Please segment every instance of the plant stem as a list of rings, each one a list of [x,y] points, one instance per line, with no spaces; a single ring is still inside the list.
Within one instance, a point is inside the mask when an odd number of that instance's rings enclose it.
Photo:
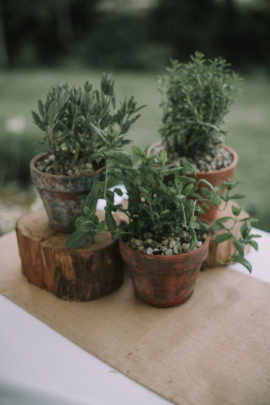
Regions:
[[[107,193],[108,177],[109,177],[108,174],[108,161],[105,161],[105,177],[104,192],[104,198],[107,202]]]

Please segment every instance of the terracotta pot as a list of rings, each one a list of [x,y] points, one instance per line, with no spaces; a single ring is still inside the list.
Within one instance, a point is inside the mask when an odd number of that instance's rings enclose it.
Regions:
[[[237,153],[226,145],[221,145],[226,149],[232,154],[233,158],[232,163],[228,167],[221,169],[213,171],[207,172],[197,172],[196,176],[197,180],[205,179],[214,186],[217,186],[222,183],[227,181],[228,179],[233,178],[238,160]],[[207,203],[207,207],[208,208],[204,207],[205,213],[199,218],[205,222],[212,222],[215,218],[217,214],[218,208],[211,204],[212,203]],[[148,150],[148,157],[152,154],[153,149],[160,147],[161,149],[161,141],[159,141],[150,146]],[[166,179],[168,180],[174,178],[171,176]],[[206,187],[206,185],[201,185],[201,187]]]
[[[208,253],[209,242],[209,238],[205,241],[201,247],[190,252],[179,255],[167,256],[157,256],[145,254],[131,248],[120,238],[119,242],[120,248],[120,253],[127,268],[131,276],[137,298],[147,304],[159,307],[170,307],[182,304],[189,299],[193,292],[194,284],[200,271],[201,264],[205,259]]]
[[[56,231],[63,232],[72,232],[74,229],[74,225],[75,219],[83,213],[83,209],[87,195],[90,192],[95,181],[102,179],[104,167],[101,168],[94,172],[88,174],[67,176],[63,175],[54,175],[41,172],[36,166],[36,163],[44,158],[46,154],[42,154],[33,158],[30,164],[30,170],[33,183],[37,188],[43,202],[50,224]]]

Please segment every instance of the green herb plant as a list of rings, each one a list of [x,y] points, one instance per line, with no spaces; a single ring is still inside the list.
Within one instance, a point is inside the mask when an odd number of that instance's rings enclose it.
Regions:
[[[99,167],[102,163],[102,154],[104,149],[112,149],[119,148],[130,142],[125,136],[132,124],[136,121],[143,106],[138,106],[133,97],[127,98],[117,107],[113,80],[110,75],[104,74],[101,80],[100,89],[96,91],[88,81],[82,86],[74,86],[70,87],[68,83],[53,86],[49,91],[44,101],[38,100],[38,112],[32,112],[34,122],[44,133],[44,140],[47,145],[46,159],[39,163],[45,170],[54,174],[78,174],[89,169]],[[99,128],[103,131],[100,137]]]
[[[95,234],[104,230],[109,230],[114,240],[121,235],[143,239],[143,235],[150,231],[157,242],[163,237],[172,237],[184,231],[188,231],[191,237],[190,250],[196,249],[197,233],[207,232],[212,234],[217,243],[232,238],[235,250],[230,260],[241,263],[251,272],[251,265],[244,257],[245,245],[251,245],[257,250],[258,246],[254,239],[257,235],[252,235],[250,224],[253,219],[247,216],[243,219],[238,219],[241,209],[233,205],[233,212],[235,216],[220,219],[212,226],[200,222],[200,216],[204,211],[203,207],[204,197],[198,191],[199,183],[204,183],[206,198],[219,206],[223,200],[226,204],[232,198],[239,198],[243,196],[232,193],[236,182],[231,181],[225,184],[226,191],[222,196],[218,195],[220,190],[216,191],[211,184],[204,180],[197,181],[192,177],[186,175],[195,169],[186,162],[179,175],[179,169],[169,168],[167,164],[167,155],[165,151],[156,157],[148,157],[146,152],[137,147],[132,147],[132,154],[120,151],[106,156],[106,173],[104,181],[96,182],[91,192],[88,196],[83,216],[79,217],[75,222],[76,230],[67,240],[66,246],[70,249],[75,249],[80,247],[88,241],[93,244]],[[128,195],[128,208],[123,208],[121,204],[114,204],[114,192],[121,196],[123,191],[119,188],[115,188],[113,192],[110,188],[110,183],[124,185]],[[96,205],[99,198],[106,199],[105,218],[101,223],[96,215]],[[237,240],[232,231],[232,227],[228,227],[226,222],[231,219],[234,223],[242,222],[241,235]],[[117,210],[126,214],[128,221],[124,224],[117,224],[113,215]],[[215,236],[216,231],[220,230],[224,233]]]
[[[230,105],[234,102],[237,91],[237,85],[240,79],[239,76],[230,69],[230,65],[223,58],[217,58],[213,60],[207,60],[202,53],[196,52],[188,63],[181,63],[175,60],[171,60],[171,67],[167,68],[167,73],[160,77],[159,82],[159,86],[162,97],[161,106],[163,110],[162,124],[160,130],[163,145],[168,153],[169,159],[171,154],[176,153],[180,156],[193,157],[199,153],[210,153],[216,151],[223,142],[226,133],[223,127],[225,115],[229,112]]]

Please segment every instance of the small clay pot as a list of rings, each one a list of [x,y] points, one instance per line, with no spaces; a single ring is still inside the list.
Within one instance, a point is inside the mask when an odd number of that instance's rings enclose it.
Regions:
[[[46,154],[42,154],[33,158],[30,164],[30,169],[32,180],[38,191],[43,202],[51,226],[57,231],[67,233],[74,231],[74,223],[77,217],[83,214],[83,208],[88,194],[91,190],[95,181],[103,179],[104,166],[94,172],[88,174],[67,176],[65,175],[55,175],[41,172],[36,166],[37,162],[43,160]]]
[[[208,253],[209,242],[209,238],[204,242],[202,246],[190,252],[179,255],[168,256],[148,255],[135,250],[130,247],[120,237],[119,241],[120,253],[132,280],[137,298],[147,304],[159,307],[170,307],[182,304],[188,300],[193,292],[194,284],[200,271],[200,268]]]
[[[230,152],[233,158],[231,164],[225,168],[213,171],[205,172],[201,172],[197,171],[196,178],[198,180],[204,179],[214,186],[218,186],[220,184],[229,180],[229,179],[234,177],[235,169],[238,161],[238,157],[237,153],[226,145],[221,145]],[[201,220],[208,223],[212,222],[215,218],[219,209],[209,202],[206,201],[207,207],[204,206],[204,211],[205,211],[204,215],[200,216]],[[161,145],[161,141],[158,141],[150,146],[148,150],[148,157],[152,154],[153,149],[159,148],[160,151]],[[171,175],[166,178],[167,181],[173,179],[173,175]],[[203,187],[207,187],[204,183],[198,188]]]
[[[238,161],[238,157],[237,153],[226,145],[221,145],[230,152],[233,158],[231,164],[225,168],[213,171],[205,172],[197,172],[196,177],[197,181],[198,180],[204,179],[214,186],[217,186],[222,183],[225,182],[234,177],[235,169]],[[218,208],[208,202],[207,204],[207,208],[204,208],[205,212],[200,218],[203,221],[208,223],[213,221],[217,214]],[[202,185],[201,187],[206,187],[206,185]]]

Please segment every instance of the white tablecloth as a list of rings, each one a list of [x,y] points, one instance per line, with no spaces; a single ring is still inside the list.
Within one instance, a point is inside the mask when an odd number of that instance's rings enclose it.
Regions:
[[[4,297],[0,295],[0,401],[0,405],[39,405],[86,404],[97,405],[101,404],[132,405],[144,404],[149,405],[165,404],[169,402],[123,375],[80,348]],[[259,241],[259,252],[251,251],[248,256],[253,266],[253,277],[270,282],[270,276],[268,252],[270,248],[270,234],[254,229],[254,232],[259,233],[262,237]],[[232,265],[237,271],[248,273],[238,265]]]

